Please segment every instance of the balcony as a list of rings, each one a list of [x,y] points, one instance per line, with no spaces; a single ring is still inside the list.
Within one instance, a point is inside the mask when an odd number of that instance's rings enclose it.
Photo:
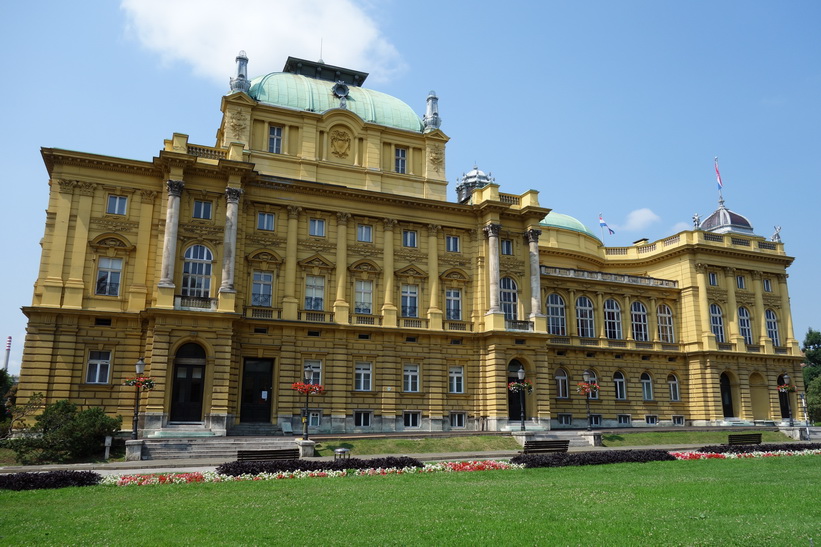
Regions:
[[[541,265],[540,270],[541,275],[546,275],[598,281],[605,281],[626,284],[668,288],[677,288],[678,284],[677,281],[641,276],[608,273],[604,272],[542,266]]]
[[[334,320],[334,316],[333,312],[329,312],[310,310],[304,310],[298,312],[297,320],[303,321],[321,323],[332,323]]]
[[[175,295],[175,300],[174,307],[179,310],[200,311],[216,311],[218,307],[218,299],[207,297],[189,296]]]
[[[352,317],[352,323],[358,325],[367,325],[382,326],[382,316],[376,315],[367,314],[363,314],[356,312]]]
[[[532,332],[534,329],[534,324],[532,321],[506,320],[505,323],[507,330],[516,331],[521,331]]]
[[[267,307],[247,306],[244,310],[244,317],[252,319],[275,320],[281,319],[281,309]]]

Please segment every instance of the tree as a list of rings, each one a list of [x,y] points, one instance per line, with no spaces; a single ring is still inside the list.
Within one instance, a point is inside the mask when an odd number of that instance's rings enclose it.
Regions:
[[[805,357],[803,372],[804,384],[808,387],[816,377],[821,376],[821,332],[809,328],[804,341],[802,349],[804,353]]]
[[[814,423],[821,421],[821,377],[816,377],[807,387],[806,393],[808,410],[809,417],[811,422]]]

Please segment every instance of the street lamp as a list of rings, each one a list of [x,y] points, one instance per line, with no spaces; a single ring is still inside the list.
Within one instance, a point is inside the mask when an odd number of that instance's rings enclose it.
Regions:
[[[583,379],[586,385],[586,403],[587,425],[587,431],[591,431],[591,425],[590,402],[590,383],[591,375],[589,371],[585,370],[583,373]]]
[[[789,426],[794,428],[794,424],[791,406],[790,395],[789,396],[790,391],[786,391],[785,394],[787,403],[789,420]],[[782,377],[784,382],[787,386],[791,386],[790,385],[791,378],[789,374],[785,372]]]
[[[520,430],[525,432],[525,399],[524,388],[519,390],[520,398],[520,415],[521,425]],[[520,384],[525,379],[526,373],[521,364],[520,368],[517,373]]]
[[[138,423],[139,401],[141,385],[138,381],[135,385],[134,409],[131,439],[135,441],[138,437]],[[146,365],[142,357],[137,360],[135,365],[136,375],[139,379],[143,375]]]
[[[305,392],[306,396],[304,413],[303,418],[303,440],[309,440],[308,427],[308,414],[309,398],[310,390],[306,388]],[[310,384],[313,376],[313,368],[309,365],[305,365],[304,370],[304,374],[305,384]]]

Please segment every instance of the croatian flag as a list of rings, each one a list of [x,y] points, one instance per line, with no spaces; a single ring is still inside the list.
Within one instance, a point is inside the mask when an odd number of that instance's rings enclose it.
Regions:
[[[723,184],[720,175],[717,157],[714,158],[714,163],[715,169],[718,188],[719,192],[723,187]]]
[[[601,228],[606,228],[609,232],[610,236],[615,234],[614,230],[611,229],[603,219],[601,213],[600,214],[599,219],[599,223]]]

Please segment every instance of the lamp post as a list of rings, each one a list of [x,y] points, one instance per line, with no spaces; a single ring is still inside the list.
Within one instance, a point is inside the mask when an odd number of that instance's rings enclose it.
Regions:
[[[135,441],[138,437],[138,422],[139,402],[141,386],[138,382],[135,386],[134,409],[131,439]],[[136,376],[140,378],[143,374],[145,369],[145,363],[143,358],[139,358],[135,364]]]
[[[589,381],[591,377],[590,372],[586,369],[583,373],[583,379],[586,385],[586,403],[587,425],[587,431],[591,431],[591,426],[590,403],[590,388]]]
[[[521,425],[520,430],[525,432],[525,398],[524,389],[519,389],[520,399],[520,415]],[[521,364],[520,368],[517,373],[520,384],[525,379],[526,373]]]
[[[308,427],[308,414],[309,398],[310,390],[306,389],[305,392],[306,396],[304,412],[303,419],[303,440],[309,440]],[[305,383],[307,384],[311,383],[311,381],[313,374],[313,368],[309,365],[304,366],[304,375]]]
[[[787,403],[789,420],[789,426],[794,427],[793,415],[792,412],[789,391],[786,391],[785,394]],[[791,378],[789,374],[785,372],[782,377],[783,377],[784,382],[787,386],[791,386],[790,385]]]

